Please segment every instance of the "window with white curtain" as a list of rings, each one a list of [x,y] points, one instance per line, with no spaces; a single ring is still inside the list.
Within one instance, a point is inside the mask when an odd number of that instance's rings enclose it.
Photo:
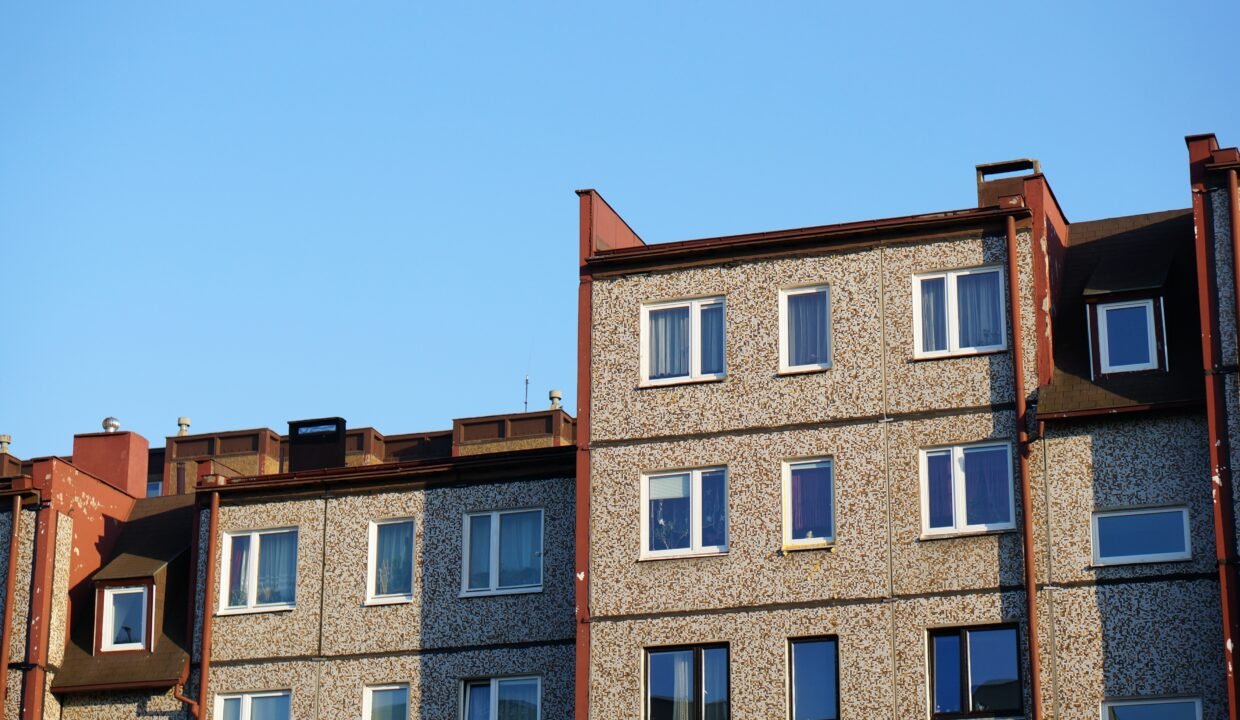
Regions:
[[[924,535],[1014,529],[1014,510],[1012,460],[1010,443],[988,443],[920,450],[921,502]]]
[[[809,547],[822,547],[835,541],[833,462],[829,457],[782,462],[783,488],[783,513],[784,533],[783,544],[786,548]]]
[[[367,603],[378,604],[412,601],[413,593],[414,557],[414,520],[407,518],[369,522]]]
[[[464,569],[462,583],[462,595],[468,595],[532,592],[542,590],[543,558],[543,509],[522,509],[467,514],[464,519]]]
[[[913,278],[913,319],[915,342],[914,357],[931,357],[1001,350],[1006,347],[1006,331],[1004,307],[1003,272],[996,266],[919,274]]]
[[[825,369],[831,367],[829,320],[830,311],[829,288],[825,285],[780,290],[779,298],[780,334],[780,372],[801,372]]]
[[[646,652],[646,720],[730,720],[729,654],[728,645],[706,645],[674,648],[648,648]]]
[[[287,609],[295,605],[298,538],[297,529],[284,529],[224,533],[223,537],[224,553],[221,584],[222,596],[220,612]]]
[[[146,650],[149,636],[148,626],[151,610],[150,594],[152,587],[144,586],[114,587],[102,587],[102,617],[100,647],[101,651]]]
[[[641,484],[641,532],[643,540],[641,558],[671,557],[692,554],[712,554],[728,552],[728,504],[726,467],[713,467],[645,475]]]
[[[391,684],[385,685],[369,686],[365,688],[363,715],[364,720],[409,720],[409,687],[405,684]]]
[[[1196,698],[1163,698],[1161,699],[1141,699],[1108,701],[1103,703],[1103,720],[1201,720],[1202,716],[1201,700]]]
[[[287,690],[275,691],[216,695],[216,716],[218,720],[291,720],[291,692]]]
[[[643,305],[641,317],[641,375],[643,384],[667,384],[692,380],[723,378],[725,374],[725,310],[722,296]]]
[[[505,677],[471,680],[463,684],[462,720],[541,720],[541,679],[536,676],[526,677]]]

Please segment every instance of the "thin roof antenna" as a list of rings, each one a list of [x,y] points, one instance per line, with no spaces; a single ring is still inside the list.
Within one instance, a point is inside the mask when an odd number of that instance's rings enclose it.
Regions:
[[[529,380],[529,376],[527,372],[524,381],[524,412],[528,412],[528,398]]]

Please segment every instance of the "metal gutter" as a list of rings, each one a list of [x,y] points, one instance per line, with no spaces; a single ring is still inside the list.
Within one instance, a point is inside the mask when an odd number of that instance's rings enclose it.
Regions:
[[[1231,167],[1228,171],[1229,211],[1229,222],[1233,267],[1233,296],[1235,304],[1235,315],[1237,326],[1237,341],[1240,345],[1240,287],[1236,287],[1236,283],[1240,283],[1240,201],[1240,182],[1238,176],[1237,169]]]
[[[198,711],[198,718],[202,717],[207,706],[209,674],[210,670],[213,616],[214,612],[214,582],[216,559],[216,543],[219,527],[220,494],[212,491],[210,501],[210,514],[208,526],[207,552],[203,588],[203,607],[200,659]],[[195,570],[191,575],[197,575]]]

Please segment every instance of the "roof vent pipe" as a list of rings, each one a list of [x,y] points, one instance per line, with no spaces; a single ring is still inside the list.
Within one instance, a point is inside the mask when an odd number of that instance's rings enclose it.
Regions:
[[[113,433],[120,429],[120,423],[118,419],[109,415],[102,422],[102,427],[105,433]]]
[[[561,408],[562,392],[556,388],[549,391],[549,397],[551,404],[549,409],[555,410]]]
[[[182,416],[177,418],[178,431],[176,436],[185,436],[189,434],[189,428],[191,424],[190,417]]]
[[[7,454],[11,440],[11,436],[7,434],[0,434],[0,454]]]

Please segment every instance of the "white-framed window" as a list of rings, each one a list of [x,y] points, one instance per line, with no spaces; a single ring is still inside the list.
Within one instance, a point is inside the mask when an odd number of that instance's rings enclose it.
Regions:
[[[805,547],[820,547],[830,544],[835,538],[834,478],[832,458],[825,458],[783,461],[782,465],[783,499],[783,545],[788,548]]]
[[[830,325],[830,303],[829,288],[826,284],[814,286],[781,289],[779,295],[780,353],[780,372],[789,373],[819,370],[831,367]]]
[[[413,597],[414,555],[414,520],[410,518],[370,521],[368,529],[368,554],[366,603],[371,604],[385,604],[411,601]]]
[[[462,595],[475,595],[536,592],[542,590],[543,562],[543,533],[544,513],[542,509],[520,509],[466,514],[464,519]]]
[[[1191,545],[1187,507],[1155,507],[1094,512],[1092,519],[1093,564],[1109,565],[1191,560]]]
[[[224,533],[224,560],[221,581],[221,613],[287,609],[295,606],[298,545],[298,532],[296,528]]]
[[[924,358],[1002,350],[1006,348],[1006,322],[1004,307],[1003,270],[998,267],[975,268],[918,274],[913,278],[913,319],[915,342],[915,357]]]
[[[920,450],[921,502],[924,535],[1003,530],[1015,528],[1011,444],[1006,442],[986,442],[976,444],[924,449]]]
[[[363,720],[409,720],[409,686],[405,684],[386,684],[382,685],[369,686],[365,688],[363,704]]]
[[[216,695],[216,720],[291,720],[291,691],[287,690]]]
[[[1165,698],[1163,699],[1149,699],[1106,701],[1102,703],[1102,720],[1201,720],[1202,716],[1201,700],[1196,698]]]
[[[725,377],[725,300],[721,296],[647,304],[643,305],[641,312],[641,378],[644,385],[669,384],[693,380],[714,379]]]
[[[1157,369],[1160,365],[1157,338],[1157,329],[1161,315],[1161,301],[1157,309],[1152,298],[1133,301],[1099,304],[1094,309],[1098,339],[1099,369],[1101,373],[1115,373]]]
[[[727,472],[724,466],[643,475],[641,481],[641,531],[642,539],[641,558],[651,558],[724,553],[728,551],[728,507]]]
[[[522,677],[504,677],[469,680],[462,684],[462,720],[541,720],[541,678],[537,676]]]
[[[148,648],[149,633],[152,605],[150,597],[152,587],[145,585],[102,588],[102,616],[100,646],[101,651],[143,650]]]

